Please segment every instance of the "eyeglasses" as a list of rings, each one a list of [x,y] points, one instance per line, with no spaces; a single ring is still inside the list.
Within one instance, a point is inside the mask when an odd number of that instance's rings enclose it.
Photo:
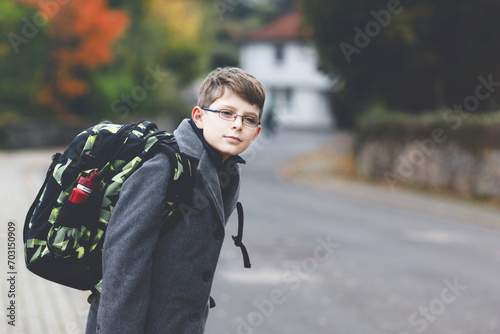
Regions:
[[[218,113],[219,117],[224,120],[234,122],[238,116],[242,118],[242,122],[244,126],[250,127],[253,128],[257,128],[261,123],[258,118],[259,117],[251,116],[245,116],[239,115],[235,112],[230,110],[224,109],[218,110],[207,108],[201,108],[201,109],[212,112]]]

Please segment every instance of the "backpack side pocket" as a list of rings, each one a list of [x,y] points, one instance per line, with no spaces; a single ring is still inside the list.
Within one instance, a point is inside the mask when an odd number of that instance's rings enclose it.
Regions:
[[[97,196],[90,196],[86,202],[82,203],[73,203],[67,200],[60,213],[50,230],[47,237],[47,243],[49,250],[57,257],[82,259],[91,249],[92,243],[97,232],[97,225],[99,217],[100,206],[98,202]]]

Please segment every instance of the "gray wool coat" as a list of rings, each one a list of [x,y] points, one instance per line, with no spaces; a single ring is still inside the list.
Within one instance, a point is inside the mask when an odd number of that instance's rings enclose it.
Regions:
[[[103,284],[100,298],[92,295],[86,333],[115,334],[167,333],[172,334],[203,333],[208,312],[211,286],[225,234],[224,229],[229,217],[236,205],[239,192],[239,160],[229,158],[224,165],[217,168],[205,145],[193,129],[188,120],[184,120],[174,133],[181,152],[198,161],[194,181],[193,202],[174,223],[167,221],[170,227],[168,233],[160,233],[160,223],[171,174],[168,157],[160,152],[146,162],[123,184],[119,199],[115,207],[107,229],[103,250]]]

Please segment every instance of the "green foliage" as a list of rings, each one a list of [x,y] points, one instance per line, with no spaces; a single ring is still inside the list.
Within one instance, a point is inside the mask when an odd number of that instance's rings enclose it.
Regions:
[[[84,95],[75,97],[66,102],[70,108],[70,112],[82,119],[93,121],[109,118],[119,121],[128,117],[137,118],[158,113],[179,114],[181,107],[184,114],[188,115],[182,92],[191,82],[205,71],[209,54],[205,49],[212,39],[212,31],[199,29],[198,25],[201,9],[208,5],[196,0],[181,3],[163,2],[170,8],[178,9],[188,8],[187,13],[194,16],[194,20],[189,21],[183,16],[172,14],[168,9],[158,14],[154,6],[162,9],[162,1],[152,1],[108,0],[111,7],[127,11],[131,19],[128,29],[125,33],[113,46],[113,61],[86,71],[75,69],[70,73],[86,84],[89,89]],[[9,0],[0,0],[0,34],[5,37],[0,40],[0,119],[2,123],[11,122],[25,118],[54,116],[54,111],[41,106],[39,99],[45,79],[55,76],[52,66],[54,60],[50,58],[54,43],[46,33],[51,23],[33,24],[34,14],[41,14],[34,8]],[[24,36],[27,24],[33,25],[37,32],[29,37]],[[150,80],[146,90],[144,79],[152,76],[151,72],[156,72],[160,79]],[[20,37],[14,45],[9,37],[13,32]],[[134,92],[136,99],[126,103],[126,96],[132,96]],[[124,113],[123,105],[129,109]],[[52,18],[58,19],[57,12]],[[183,35],[186,30],[189,34]]]
[[[80,96],[70,97],[63,101],[73,115],[90,122],[107,118],[118,121],[155,114],[187,115],[193,103],[184,98],[183,90],[196,79],[218,66],[239,65],[239,43],[244,40],[247,34],[293,8],[293,0],[265,1],[256,0],[239,2],[221,1],[233,8],[221,17],[213,3],[199,0],[181,1],[153,0],[142,1],[122,0],[107,0],[112,9],[125,10],[130,19],[128,29],[113,45],[113,61],[91,69],[72,69],[70,74],[87,86],[89,90]],[[5,37],[0,40],[0,123],[5,124],[26,118],[40,118],[55,117],[55,111],[40,104],[40,94],[47,79],[55,77],[53,52],[55,43],[47,32],[52,21],[37,25],[37,33],[14,47],[8,37],[10,32],[22,36],[27,22],[32,23],[37,12],[34,0],[32,7],[9,0],[0,0],[0,34]],[[146,89],[144,79],[157,69],[161,74],[161,81],[148,81],[154,88]],[[56,13],[51,19],[61,18]]]
[[[43,75],[47,57],[46,38],[44,28],[33,24],[33,16],[36,11],[10,1],[0,1],[0,33],[3,37],[0,41],[0,117],[1,123],[9,122],[21,116],[31,116],[39,114],[36,108],[35,93],[40,89],[41,81]]]
[[[0,4],[0,20],[6,25],[15,23],[26,14],[24,8],[10,1],[1,1]]]
[[[382,141],[389,142],[395,145],[431,138],[434,130],[438,129],[447,137],[447,142],[452,143],[473,154],[480,152],[486,148],[500,149],[500,112],[495,112],[484,114],[477,114],[461,115],[450,110],[444,109],[439,112],[427,112],[417,115],[409,115],[403,112],[385,112],[377,111],[368,113],[359,120],[356,133],[357,140],[356,151],[362,143],[373,141]]]
[[[175,116],[180,113],[188,114],[187,104],[182,97],[182,90],[200,75],[205,55],[197,40],[187,40],[179,42],[174,31],[164,26],[166,19],[171,21],[172,17],[152,17],[147,9],[146,2],[140,4],[134,1],[116,0],[109,3],[118,8],[129,10],[134,19],[124,37],[114,45],[115,60],[106,67],[95,72],[92,79],[92,108],[95,116],[104,117],[119,122],[128,119],[135,119],[161,113]],[[153,78],[152,72],[157,72],[158,78]],[[207,35],[205,39],[209,39],[210,33],[200,32]]]
[[[344,89],[337,98],[343,113],[347,114],[352,126],[355,115],[375,103],[381,104],[390,109],[399,109],[419,113],[423,111],[449,107],[474,93],[477,83],[477,77],[492,74],[495,81],[500,81],[500,40],[494,35],[500,28],[500,2],[493,0],[480,0],[473,2],[466,0],[421,0],[412,2],[393,0],[362,0],[358,1],[342,0],[302,0],[301,7],[318,49],[322,63],[321,68],[327,73],[340,75],[344,84]],[[500,91],[479,106],[479,110],[495,110],[498,106]]]

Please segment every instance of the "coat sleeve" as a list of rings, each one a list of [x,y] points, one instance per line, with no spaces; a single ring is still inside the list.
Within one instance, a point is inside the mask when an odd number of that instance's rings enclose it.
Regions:
[[[148,160],[124,182],[117,202],[107,228],[103,249],[103,282],[97,317],[97,333],[103,334],[128,333],[138,334],[143,333],[144,323],[148,309],[152,266],[152,257],[159,234],[161,225],[161,218],[165,207],[166,193],[171,173],[171,168],[167,154],[160,152]]]

